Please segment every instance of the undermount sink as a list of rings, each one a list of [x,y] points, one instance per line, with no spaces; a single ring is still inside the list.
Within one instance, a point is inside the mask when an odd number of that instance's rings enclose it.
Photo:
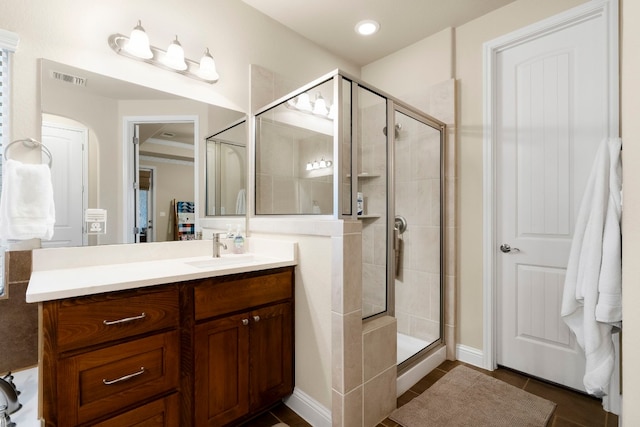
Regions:
[[[231,254],[227,255],[223,255],[218,258],[213,258],[202,260],[187,262],[185,263],[188,265],[199,268],[209,268],[233,264],[247,263],[255,261],[257,259],[254,255],[250,254]]]

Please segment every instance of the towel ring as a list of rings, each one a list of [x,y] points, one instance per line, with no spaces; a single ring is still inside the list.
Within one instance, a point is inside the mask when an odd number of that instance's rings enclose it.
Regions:
[[[10,143],[5,147],[4,152],[4,160],[8,160],[7,152],[10,147],[15,144],[22,142],[24,146],[31,148],[40,147],[42,151],[49,157],[48,165],[50,169],[52,165],[52,155],[49,149],[45,145],[38,141],[32,138],[28,138],[26,139],[22,139],[16,140]]]

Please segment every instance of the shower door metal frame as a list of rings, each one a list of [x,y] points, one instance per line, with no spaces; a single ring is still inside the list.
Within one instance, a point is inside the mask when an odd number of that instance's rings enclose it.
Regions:
[[[426,125],[439,132],[440,136],[439,167],[440,206],[439,211],[440,218],[439,225],[440,235],[439,286],[440,292],[439,311],[439,338],[405,361],[398,365],[399,373],[411,367],[433,348],[445,344],[444,336],[445,282],[445,210],[446,204],[445,177],[444,173],[445,169],[446,124],[408,105],[387,96],[387,129],[395,129],[396,123],[395,113],[398,112]],[[396,263],[395,251],[393,247],[395,220],[395,205],[396,201],[395,192],[395,156],[396,132],[387,131],[387,184],[388,188],[387,203],[387,312],[379,315],[387,314],[395,317],[395,281]]]

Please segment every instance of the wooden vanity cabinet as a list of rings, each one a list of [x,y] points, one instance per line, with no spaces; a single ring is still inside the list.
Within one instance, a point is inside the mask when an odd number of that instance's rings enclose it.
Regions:
[[[250,275],[225,282],[207,281],[194,286],[194,310],[195,316],[194,339],[194,419],[193,426],[224,426],[246,419],[268,408],[293,392],[293,267],[258,275]]]
[[[47,426],[57,427],[95,425],[146,425],[175,426],[180,409],[178,395],[180,370],[179,293],[176,284],[156,287],[45,302],[40,305],[42,360],[41,369],[43,416]],[[129,419],[128,423],[121,424],[113,421],[119,417]]]
[[[41,382],[42,412],[46,427],[95,426],[182,427],[237,425],[273,405],[293,391],[294,371],[293,318],[294,266],[60,300],[40,303]]]

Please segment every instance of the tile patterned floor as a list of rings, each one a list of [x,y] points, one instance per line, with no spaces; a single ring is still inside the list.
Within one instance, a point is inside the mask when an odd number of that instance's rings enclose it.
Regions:
[[[480,370],[486,374],[529,392],[555,402],[557,406],[553,418],[547,427],[618,427],[618,416],[605,412],[599,400],[579,393],[536,380],[521,374],[505,369],[500,369],[490,372],[456,361],[446,361],[422,379],[408,391],[398,398],[397,405],[402,406],[425,391],[454,367],[462,364],[474,369]],[[257,427],[270,427],[280,422],[284,422],[291,427],[306,427],[310,425],[282,403],[260,417],[249,422],[244,426]],[[397,423],[387,418],[376,427],[400,427]]]

